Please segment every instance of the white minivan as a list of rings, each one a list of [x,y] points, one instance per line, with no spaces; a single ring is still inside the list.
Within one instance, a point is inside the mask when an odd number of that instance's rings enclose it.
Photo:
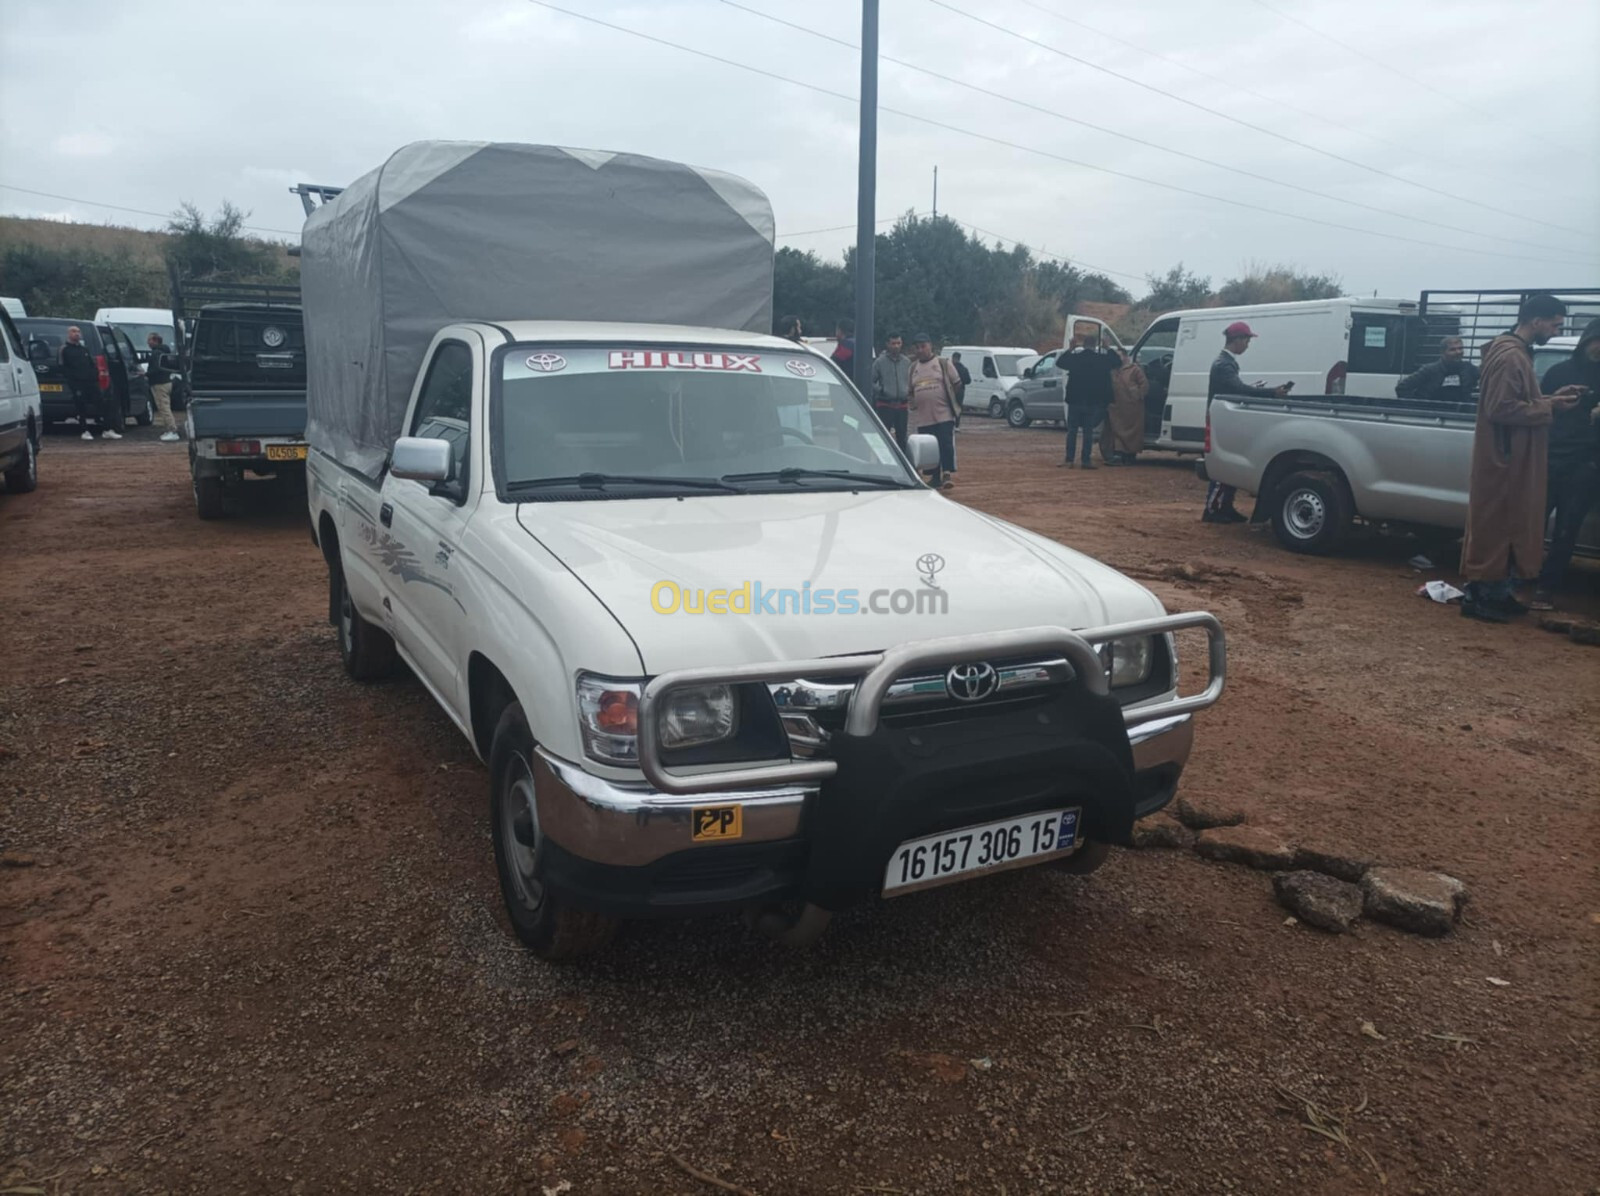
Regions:
[[[173,314],[171,309],[123,307],[119,308],[101,308],[95,314],[94,319],[96,324],[109,324],[126,333],[142,357],[146,352],[148,335],[152,332],[160,333],[166,345],[177,346]]]
[[[1007,392],[1020,380],[1023,365],[1036,356],[1033,350],[1025,347],[950,345],[942,348],[942,356],[951,360],[959,353],[961,364],[967,368],[972,380],[963,397],[962,404],[963,411],[982,411],[995,418],[1003,417]]]
[[[1236,320],[1248,323],[1257,335],[1240,364],[1244,380],[1270,385],[1293,381],[1295,396],[1348,393],[1392,398],[1396,381],[1404,377],[1407,324],[1419,320],[1416,301],[1376,298],[1336,299],[1200,309],[1166,314],[1154,321],[1137,342],[1132,354],[1150,379],[1146,403],[1146,446],[1182,452],[1204,452],[1210,367],[1224,347],[1223,330]]]

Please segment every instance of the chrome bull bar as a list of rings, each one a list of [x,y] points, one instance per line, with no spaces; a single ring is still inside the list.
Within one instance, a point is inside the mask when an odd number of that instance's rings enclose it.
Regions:
[[[1169,634],[1183,629],[1202,628],[1208,636],[1208,682],[1203,692],[1123,711],[1128,727],[1200,710],[1216,703],[1224,688],[1226,672],[1226,640],[1219,621],[1209,613],[1194,612],[1077,631],[1059,627],[1039,627],[934,639],[899,645],[879,653],[749,665],[678,670],[657,676],[645,686],[638,707],[638,747],[641,772],[658,791],[673,794],[722,792],[761,786],[823,781],[836,773],[835,760],[792,760],[685,774],[669,771],[661,762],[658,712],[665,694],[674,689],[710,684],[776,683],[858,676],[859,680],[845,722],[844,734],[866,738],[876,730],[883,701],[893,682],[910,671],[932,665],[952,666],[997,657],[1059,652],[1090,691],[1100,696],[1110,692],[1105,666],[1094,646],[1118,639]]]

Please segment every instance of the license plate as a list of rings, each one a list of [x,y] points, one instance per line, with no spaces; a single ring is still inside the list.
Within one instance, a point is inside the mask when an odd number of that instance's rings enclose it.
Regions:
[[[303,460],[307,459],[307,445],[266,445],[266,456],[268,460],[286,461]]]
[[[914,839],[901,844],[891,856],[881,889],[885,897],[939,885],[981,874],[1067,855],[1076,846],[1081,808],[1041,812]]]
[[[39,383],[39,389],[41,393],[61,393],[63,390],[63,385],[54,383]]]

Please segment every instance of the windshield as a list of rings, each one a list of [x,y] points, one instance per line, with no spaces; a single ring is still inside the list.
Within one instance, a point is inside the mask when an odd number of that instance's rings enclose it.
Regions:
[[[998,372],[1003,377],[1020,376],[1024,363],[1036,357],[1032,354],[1003,354],[997,353],[992,356]]]
[[[151,324],[116,321],[112,325],[126,334],[138,350],[145,351],[149,348],[147,341],[150,333],[160,334],[170,353],[176,341],[174,326],[170,324]]]
[[[776,351],[738,352],[718,348],[584,347],[578,348],[523,345],[504,350],[496,415],[496,434],[506,488],[515,490],[549,479],[606,478],[626,486],[673,490],[675,482],[728,482],[724,489],[852,489],[854,484],[919,485],[872,412],[826,361],[811,354]]]

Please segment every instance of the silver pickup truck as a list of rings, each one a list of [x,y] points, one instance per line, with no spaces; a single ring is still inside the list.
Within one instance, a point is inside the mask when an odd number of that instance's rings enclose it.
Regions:
[[[1474,403],[1429,403],[1391,398],[1329,395],[1279,399],[1217,397],[1211,403],[1204,473],[1210,479],[1258,496],[1252,521],[1269,520],[1280,543],[1294,553],[1326,553],[1336,548],[1358,519],[1373,524],[1457,532],[1465,527],[1475,416]],[[1579,536],[1579,554],[1600,556],[1600,516],[1589,518]]]

